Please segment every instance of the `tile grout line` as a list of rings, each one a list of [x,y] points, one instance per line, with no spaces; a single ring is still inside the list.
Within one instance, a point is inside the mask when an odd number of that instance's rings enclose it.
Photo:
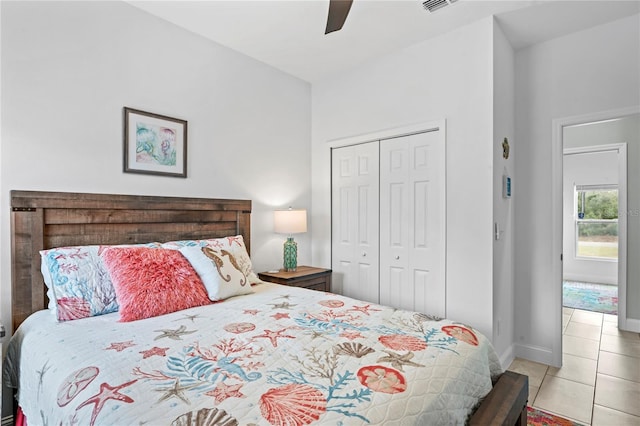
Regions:
[[[553,375],[549,374],[550,367],[547,366],[541,383],[537,394],[536,399],[540,392],[545,381],[549,376],[554,377]],[[579,423],[583,423],[583,422],[561,413],[551,411],[547,409],[545,410],[562,417],[568,418],[575,422]],[[565,336],[565,332],[569,325],[573,321],[573,316],[577,309],[572,309],[569,319],[567,323],[567,327],[563,328],[563,336]],[[594,399],[592,400],[590,421],[588,422],[588,426],[592,424],[593,416],[593,408],[595,396],[595,383],[593,387],[594,391]],[[585,385],[584,383],[569,379],[565,378],[558,378],[565,380],[578,384]],[[598,353],[597,357],[599,358],[599,354],[600,342],[598,342]],[[596,359],[596,379],[597,377],[597,365],[598,359]],[[580,357],[580,358],[589,359],[589,358]],[[563,357],[565,355],[563,349]],[[533,403],[535,405],[535,399]],[[571,336],[574,337],[579,337],[577,336]],[[602,333],[602,326],[601,331]]]
[[[595,398],[597,389],[598,379],[598,375],[600,359],[600,353],[601,349],[602,339],[604,328],[604,316],[603,314],[601,325],[600,337],[598,341],[598,350],[596,362],[596,367],[594,383],[594,391],[591,409],[591,416],[590,425],[594,425],[593,424],[595,409]]]
[[[597,342],[597,350],[595,359],[595,375],[593,389],[593,397],[591,406],[590,421],[587,423],[582,421],[572,420],[582,424],[594,425],[595,406],[597,405],[603,409],[614,411],[640,419],[640,417],[626,411],[610,407],[600,404],[596,404],[595,400],[598,382],[598,377],[600,374],[604,377],[610,377],[633,383],[637,382],[624,377],[613,376],[599,372],[602,352],[610,353],[628,358],[640,358],[633,355],[611,351],[603,350],[602,345],[604,336],[609,336],[616,337],[624,341],[628,340],[635,341],[632,339],[628,339],[605,332],[605,324],[607,324],[605,315],[602,313],[599,323],[600,330],[599,335],[599,339],[592,339]],[[567,326],[563,328],[563,337],[572,335],[566,335],[565,332],[571,322],[590,325],[599,326],[593,323],[574,321],[574,315],[577,309],[573,309],[568,316]],[[550,367],[547,366],[541,383],[539,387],[538,392],[531,405],[532,406],[536,405],[536,401],[543,383],[550,378]],[[575,383],[584,384],[578,381],[565,378],[564,379]],[[554,414],[569,418],[568,416],[546,410]],[[577,355],[572,355],[584,359],[593,359]],[[571,336],[587,340],[591,340],[584,337],[578,336]],[[563,349],[563,356],[570,354],[565,354]]]

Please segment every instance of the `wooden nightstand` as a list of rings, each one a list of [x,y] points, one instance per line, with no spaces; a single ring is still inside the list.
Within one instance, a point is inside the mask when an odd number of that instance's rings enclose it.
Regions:
[[[329,292],[331,289],[331,269],[326,269],[307,266],[298,266],[296,272],[287,272],[283,270],[276,272],[262,272],[257,274],[261,280],[289,286],[301,287],[316,290]]]

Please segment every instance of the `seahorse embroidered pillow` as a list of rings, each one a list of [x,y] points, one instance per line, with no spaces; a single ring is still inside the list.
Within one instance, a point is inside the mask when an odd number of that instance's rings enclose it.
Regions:
[[[215,250],[225,250],[231,253],[235,258],[236,262],[251,284],[258,284],[262,282],[253,270],[252,263],[244,242],[243,235],[238,235],[221,238],[198,240],[190,240],[174,241],[163,243],[161,247],[178,250],[183,247],[197,246],[204,247],[209,247]]]
[[[139,247],[130,247],[126,248],[107,248],[101,255],[113,283],[120,308],[120,322],[126,322],[158,316],[193,307],[210,304],[205,287],[196,272],[184,256],[175,250],[145,248]]]
[[[183,247],[179,250],[189,261],[200,277],[205,286],[210,300],[215,301],[219,301],[234,296],[253,293],[253,290],[247,277],[238,263],[236,258],[230,251],[223,249],[219,250],[206,246],[204,247],[196,246]]]

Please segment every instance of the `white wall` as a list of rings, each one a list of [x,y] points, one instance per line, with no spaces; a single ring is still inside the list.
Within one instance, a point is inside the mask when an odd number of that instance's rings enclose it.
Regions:
[[[424,42],[372,61],[313,85],[312,90],[312,190],[315,219],[313,226],[313,261],[315,265],[330,266],[330,155],[328,141],[416,123],[447,119],[447,269],[447,316],[472,325],[491,338],[493,329],[492,223],[493,216],[492,63],[493,20],[488,18],[432,40]]]
[[[552,272],[554,246],[562,242],[552,240],[552,220],[562,220],[551,216],[552,197],[552,120],[560,118],[616,109],[640,104],[640,49],[639,16],[636,15],[526,48],[516,53],[516,136],[518,152],[515,158],[517,193],[523,195],[515,198],[515,231],[517,238],[515,246],[516,312],[515,336],[517,344],[517,355],[548,363],[552,362],[554,331],[561,320],[561,307],[551,306],[558,284]],[[629,300],[633,294],[630,286]]]
[[[1,198],[0,223],[2,259],[1,268],[1,319],[4,324],[10,324],[11,287],[9,225],[9,191],[14,189],[251,199],[253,203],[252,226],[252,256],[256,271],[271,269],[282,264],[282,238],[272,232],[274,208],[288,207],[310,208],[310,85],[259,62],[186,31],[122,2],[49,2],[2,2],[2,89]],[[122,173],[122,106],[131,107],[188,120],[188,179]],[[309,263],[311,258],[310,235],[297,235],[300,263]]]
[[[492,148],[493,158],[493,219],[499,228],[499,239],[493,241],[493,343],[501,358],[502,365],[507,366],[511,362],[513,355],[514,313],[513,309],[514,293],[514,272],[513,257],[515,236],[514,229],[514,198],[520,196],[517,183],[514,179],[514,157],[517,153],[517,142],[514,137],[515,131],[515,53],[498,24],[494,22],[493,57],[493,144]],[[511,176],[512,182],[512,198],[503,198],[503,175]],[[503,158],[502,142],[506,136],[510,146],[508,159]]]
[[[565,154],[563,158],[563,279],[567,280],[618,285],[618,259],[602,259],[577,256],[576,237],[575,189],[577,185],[618,185],[619,180],[617,151],[603,151],[599,152]],[[564,142],[567,136],[565,130]]]

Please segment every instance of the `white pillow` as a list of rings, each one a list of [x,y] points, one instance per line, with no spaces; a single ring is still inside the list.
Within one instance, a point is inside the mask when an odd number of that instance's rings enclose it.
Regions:
[[[223,300],[233,296],[248,294],[254,292],[248,279],[241,269],[233,254],[225,249],[217,250],[210,247],[186,246],[178,250],[186,257],[200,277],[204,284],[210,300],[215,301]]]
[[[194,246],[209,247],[215,250],[226,250],[232,254],[235,258],[237,263],[248,279],[251,284],[258,284],[264,282],[259,279],[257,275],[252,269],[252,263],[244,242],[243,235],[237,235],[220,238],[199,240],[183,240],[166,242],[162,244],[162,248],[178,250],[183,247]]]

